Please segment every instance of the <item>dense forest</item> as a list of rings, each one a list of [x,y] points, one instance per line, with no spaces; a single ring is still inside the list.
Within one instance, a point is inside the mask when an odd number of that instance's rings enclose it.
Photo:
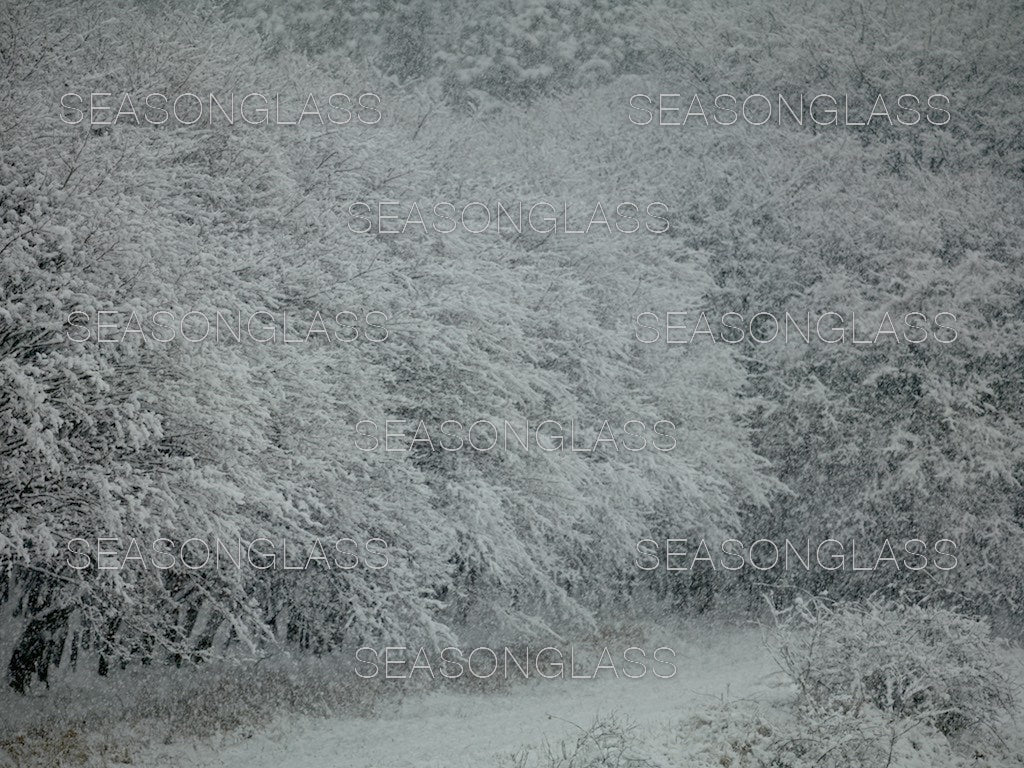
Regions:
[[[760,610],[762,593],[899,598],[987,617],[1010,632],[1024,607],[1024,171],[1022,6],[1014,2],[881,3],[530,0],[523,3],[379,0],[173,4],[14,1],[0,11],[0,594],[6,681],[23,692],[61,665],[192,664],[226,656],[263,656],[278,648],[319,655],[367,643],[557,638],[637,603],[679,612]],[[736,540],[744,563],[758,539],[862,541],[877,569],[666,569],[666,539]],[[150,541],[194,564],[214,539],[267,567],[158,567]],[[802,322],[830,311],[830,339],[771,341],[764,312]],[[934,556],[936,541],[956,542],[956,568],[900,568],[912,539]],[[823,93],[838,98],[838,120],[799,120],[780,109]],[[227,121],[227,95],[274,94],[252,121]],[[721,93],[748,109],[730,126],[709,119]],[[183,110],[164,122],[141,118],[152,93]],[[713,320],[729,312],[742,319],[743,338],[727,342]],[[918,98],[915,125],[896,121],[898,96]],[[866,122],[881,95],[892,111]],[[921,319],[924,338],[910,336],[908,316]]]

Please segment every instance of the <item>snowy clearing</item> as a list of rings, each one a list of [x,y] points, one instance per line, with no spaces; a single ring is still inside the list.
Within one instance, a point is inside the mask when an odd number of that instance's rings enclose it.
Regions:
[[[601,715],[617,712],[651,733],[672,728],[680,719],[719,699],[754,697],[766,701],[786,695],[776,685],[775,668],[755,631],[746,631],[725,642],[709,637],[705,642],[677,646],[679,673],[674,679],[618,680],[614,679],[537,681],[497,693],[470,693],[439,691],[411,696],[393,713],[375,718],[287,718],[264,732],[245,733],[222,739],[178,743],[153,749],[138,757],[135,766],[248,766],[256,768],[345,766],[349,768],[479,768],[498,764],[522,748],[569,737]]]

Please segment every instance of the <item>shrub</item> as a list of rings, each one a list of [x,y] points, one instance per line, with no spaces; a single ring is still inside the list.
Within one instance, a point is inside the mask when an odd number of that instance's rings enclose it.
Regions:
[[[524,768],[531,765],[540,768],[651,768],[652,762],[641,753],[645,746],[636,733],[636,724],[613,714],[596,718],[590,726],[585,728],[572,723],[579,731],[578,736],[563,739],[554,744],[546,743],[539,751],[527,747],[514,755],[504,764],[509,768]]]
[[[860,768],[892,768],[896,766],[927,765],[931,768],[959,768],[1001,765],[1005,755],[995,749],[990,760],[978,760],[985,755],[974,753],[970,761],[955,751],[948,738],[924,723],[914,723],[909,727],[886,720],[879,710],[872,708],[868,717],[834,712],[812,717],[802,708],[768,706],[748,700],[719,702],[684,722],[686,743],[680,764],[692,768]]]
[[[862,603],[834,603],[821,597],[809,600],[799,599],[786,609],[772,608],[775,621],[768,644],[781,668],[798,687],[800,704],[813,712],[868,717],[875,708],[892,722],[928,724],[948,736],[955,736],[973,725],[995,723],[1014,706],[1010,682],[999,670],[998,647],[985,620],[971,618],[946,609],[872,599]]]

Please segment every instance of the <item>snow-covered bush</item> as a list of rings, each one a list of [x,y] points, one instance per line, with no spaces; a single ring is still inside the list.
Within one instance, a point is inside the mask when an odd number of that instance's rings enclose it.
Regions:
[[[0,736],[0,754],[12,762],[1,762],[3,766],[13,765],[19,768],[50,768],[54,766],[74,766],[78,768],[107,768],[113,765],[132,763],[130,748],[120,739],[104,734],[86,731],[76,726],[55,723],[50,727],[40,726],[33,729]]]
[[[699,768],[761,768],[766,765],[775,768],[844,768],[855,765],[861,768],[875,768],[884,765],[882,746],[867,729],[867,724],[862,723],[838,722],[843,718],[833,717],[829,723],[814,723],[804,726],[786,710],[769,712],[748,702],[720,702],[686,720],[685,727],[690,735],[686,748],[686,764]]]
[[[947,609],[876,600],[859,603],[833,603],[819,598],[795,601],[788,609],[774,609],[775,624],[770,631],[769,645],[777,662],[798,688],[800,704],[815,717],[831,718],[838,714],[855,718],[872,718],[877,711],[895,723],[924,723],[949,736],[956,736],[972,726],[994,726],[1013,706],[1012,688],[1001,671],[997,643],[991,636],[988,623]]]
[[[539,768],[653,768],[653,763],[645,754],[646,746],[636,725],[627,718],[614,714],[598,717],[587,727],[570,723],[579,733],[552,743],[548,742],[538,749],[525,748],[511,757],[501,768],[524,768],[535,766]]]
[[[104,679],[75,673],[64,680],[59,695],[34,697],[31,707],[15,692],[0,686],[0,767],[51,768],[58,766],[97,768],[150,763],[139,754],[177,741],[185,734],[198,739],[247,739],[260,732],[288,730],[290,717],[372,717],[396,710],[405,694],[401,687],[359,679],[337,657],[279,656],[248,664],[212,664],[202,669],[181,669],[170,679],[163,668],[148,667],[117,670]]]
[[[998,744],[972,751],[967,757],[951,743],[950,739],[933,727],[923,723],[894,723],[876,709],[868,717],[836,712],[811,718],[803,707],[768,705],[747,700],[718,703],[689,718],[682,724],[685,740],[678,764],[693,768],[893,768],[926,768],[986,768],[1006,765],[1014,748]]]

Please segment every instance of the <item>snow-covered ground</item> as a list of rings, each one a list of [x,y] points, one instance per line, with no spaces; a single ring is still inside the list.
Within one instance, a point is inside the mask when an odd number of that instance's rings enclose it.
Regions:
[[[778,671],[754,626],[703,622],[668,628],[649,625],[643,632],[646,647],[668,646],[675,649],[678,672],[672,679],[612,677],[522,681],[475,687],[458,682],[396,690],[401,681],[347,682],[348,672],[330,661],[321,666],[306,664],[286,683],[269,667],[228,675],[235,685],[224,687],[224,670],[128,670],[104,679],[67,680],[52,690],[40,689],[27,698],[0,697],[0,712],[7,707],[10,754],[0,745],[0,765],[171,768],[573,768],[608,766],[639,768],[752,768],[773,762],[782,746],[806,734],[791,707],[796,692]],[[927,728],[906,734],[890,761],[890,768],[1007,768],[1024,764],[1024,734],[1012,722],[1003,725],[995,742],[984,734],[954,746]],[[598,722],[611,725],[612,742],[619,733],[637,760],[558,759],[565,748],[571,755],[586,730]],[[1024,680],[1024,650],[1006,648],[1003,669],[1019,686]],[[341,677],[341,697],[334,706],[314,706],[327,676]],[[779,765],[818,766],[814,759],[790,761]],[[827,768],[849,768],[845,756]],[[592,749],[599,739],[590,735],[581,740]],[[43,723],[44,737],[33,723]]]
[[[675,646],[679,671],[673,679],[617,679],[530,681],[497,692],[475,693],[441,690],[409,696],[392,711],[372,718],[286,718],[263,731],[210,740],[184,741],[152,748],[134,760],[136,766],[241,766],[259,768],[492,768],[523,748],[537,748],[578,734],[598,717],[615,713],[630,720],[653,741],[670,741],[681,719],[719,700],[757,697],[766,703],[785,694],[775,685],[774,667],[754,630],[730,636],[729,643],[713,636]]]

